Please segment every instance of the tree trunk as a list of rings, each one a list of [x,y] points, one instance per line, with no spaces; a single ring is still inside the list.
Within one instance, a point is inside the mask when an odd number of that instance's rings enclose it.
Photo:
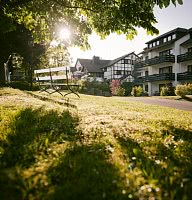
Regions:
[[[0,62],[0,86],[4,85],[5,83],[5,76],[4,63],[1,59]]]

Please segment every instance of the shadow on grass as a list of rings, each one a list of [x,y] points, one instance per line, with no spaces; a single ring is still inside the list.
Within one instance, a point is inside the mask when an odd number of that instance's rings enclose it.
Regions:
[[[59,113],[55,111],[47,111],[40,109],[33,110],[29,108],[22,110],[18,115],[14,117],[13,121],[9,124],[11,132],[7,136],[6,141],[3,141],[0,145],[1,151],[2,153],[0,157],[0,192],[2,200],[43,199],[51,199],[55,200],[70,199],[87,199],[96,200],[101,199],[122,200],[127,199],[127,195],[123,194],[122,191],[124,186],[122,183],[118,168],[117,168],[108,161],[109,157],[104,144],[84,145],[77,141],[79,132],[76,129],[78,122],[78,118],[71,116],[69,112]],[[39,172],[35,167],[39,161],[37,158],[39,156],[46,160],[48,154],[48,150],[51,144],[61,144],[66,139],[70,144],[68,149],[54,157],[50,166]],[[30,168],[35,172],[28,172],[27,178],[22,175]]]
[[[77,106],[71,103],[70,99],[68,98],[63,99],[63,98],[61,99],[65,101],[61,101],[53,99],[48,97],[35,94],[31,92],[27,92],[27,94],[31,95],[33,97],[43,101],[46,101],[59,104],[60,105],[64,105],[68,107],[75,108],[77,108]]]
[[[4,163],[5,167],[9,167],[17,165],[28,166],[35,162],[35,157],[40,152],[44,152],[48,148],[51,143],[55,142],[59,142],[63,140],[68,140],[74,139],[74,135],[76,134],[75,128],[78,123],[78,118],[72,117],[70,113],[67,111],[60,113],[56,111],[50,110],[52,111],[47,111],[41,108],[39,109],[33,110],[30,108],[26,108],[19,113],[13,120],[9,125],[10,129],[10,133],[7,136],[6,141],[2,142],[1,147],[3,149],[3,153],[1,157],[1,163]]]
[[[192,95],[191,97],[187,96],[183,96],[185,97],[181,97],[175,100],[183,100],[187,101],[192,102]]]
[[[160,199],[173,199],[177,200],[184,199],[191,199],[192,181],[192,157],[185,159],[185,156],[189,156],[191,154],[192,146],[191,144],[186,146],[185,147],[186,143],[176,149],[173,147],[166,147],[163,143],[159,142],[148,142],[139,144],[133,140],[128,138],[119,138],[118,140],[120,145],[130,161],[129,166],[129,170],[139,169],[142,173],[142,175],[145,179],[147,184],[156,183],[157,188],[160,188]],[[155,152],[147,154],[144,150],[145,146],[149,146],[154,147],[151,149],[155,149]],[[182,155],[180,156],[175,152],[180,150]],[[155,194],[154,187],[150,192]]]
[[[28,193],[27,188],[29,183],[25,182],[21,175],[23,170],[38,162],[37,158],[38,156],[46,158],[46,155],[48,155],[50,146],[55,143],[57,144],[61,143],[65,141],[74,141],[77,136],[76,126],[77,126],[79,121],[78,117],[70,115],[69,111],[65,111],[61,113],[51,110],[52,111],[47,111],[42,108],[34,110],[30,108],[27,108],[22,110],[13,118],[12,122],[8,125],[10,130],[7,134],[6,140],[0,142],[0,189],[1,199],[25,199],[26,193]]]
[[[187,96],[183,97],[184,100],[192,102],[192,98]]]
[[[72,200],[81,199],[85,200],[88,199],[90,200],[107,199],[113,200],[120,199],[118,200],[127,199],[127,195],[122,193],[123,188],[121,184],[121,180],[118,169],[108,161],[108,155],[105,150],[105,146],[101,144],[94,144],[96,145],[88,146],[82,145],[75,146],[67,151],[63,157],[62,157],[51,166],[48,172],[50,183],[53,187],[53,193],[45,197],[46,199],[63,200]]]

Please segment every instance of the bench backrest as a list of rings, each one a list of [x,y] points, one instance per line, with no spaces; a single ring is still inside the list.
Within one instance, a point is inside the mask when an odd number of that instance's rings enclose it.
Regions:
[[[62,67],[48,68],[44,69],[34,70],[34,72],[36,76],[36,81],[41,82],[48,81],[65,80],[67,81],[71,79],[72,77],[70,71],[70,67],[66,66],[67,67]],[[60,74],[55,74],[60,72],[62,73]]]

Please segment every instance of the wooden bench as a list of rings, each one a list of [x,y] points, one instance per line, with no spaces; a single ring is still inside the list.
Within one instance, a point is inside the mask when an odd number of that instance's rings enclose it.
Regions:
[[[40,87],[40,92],[42,92],[44,91],[50,94],[52,94],[56,92],[63,96],[66,96],[72,93],[76,95],[80,98],[79,94],[75,91],[75,89],[77,90],[79,86],[79,85],[72,82],[72,76],[70,73],[70,67],[57,67],[53,68],[48,68],[44,69],[34,70],[34,73],[36,77],[36,83],[37,81]],[[64,86],[65,87],[67,88],[69,92],[64,95],[61,92]]]

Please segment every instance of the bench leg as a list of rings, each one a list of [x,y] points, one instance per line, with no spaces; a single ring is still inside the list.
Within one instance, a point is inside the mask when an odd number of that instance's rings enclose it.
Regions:
[[[80,98],[79,94],[73,90],[68,86],[68,89],[71,91],[69,92],[68,93],[64,95],[64,97],[68,95],[73,93],[74,94]]]

